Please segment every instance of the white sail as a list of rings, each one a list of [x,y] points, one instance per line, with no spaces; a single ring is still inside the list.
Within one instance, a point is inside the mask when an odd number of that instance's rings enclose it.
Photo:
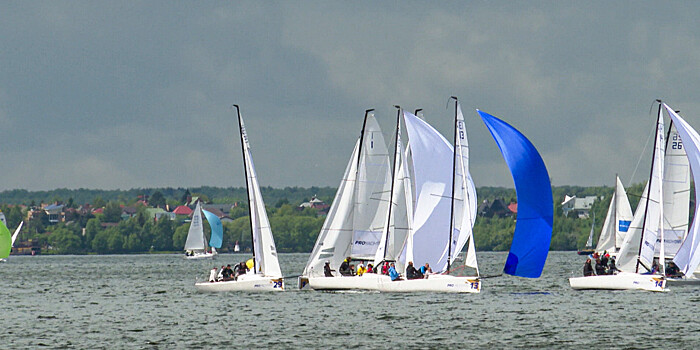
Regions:
[[[447,264],[446,246],[450,243],[450,223],[453,150],[449,142],[431,126],[411,113],[404,111],[403,115],[410,143],[414,175],[415,194],[416,198],[413,221],[413,262],[419,265],[429,263],[435,272],[446,270]]]
[[[618,193],[617,195],[617,186],[610,201],[607,213],[595,251],[601,253],[606,251],[611,253],[615,253],[616,225],[616,204]],[[617,178],[618,182],[619,178]]]
[[[472,230],[475,222],[477,210],[477,197],[474,183],[469,172],[469,147],[466,128],[461,108],[458,102],[456,108],[455,142],[454,149],[455,154],[454,181],[454,197],[453,246],[451,250],[451,263],[455,259],[469,240],[470,245],[465,258],[465,265],[473,268],[478,269]]]
[[[196,207],[193,213],[187,237],[184,248],[184,250],[189,251],[206,251],[207,247],[206,239],[204,234],[203,225],[201,214],[201,202],[197,202]]]
[[[664,107],[676,126],[682,140],[682,146],[685,150],[692,172],[695,184],[695,198],[700,198],[700,187],[696,184],[700,184],[700,135],[682,118],[671,108],[664,103]],[[698,220],[694,219],[689,231],[680,248],[673,259],[674,263],[678,266],[685,275],[690,275],[697,269],[700,264],[700,224],[698,224]],[[698,218],[698,202],[697,199],[694,211],[694,218]]]
[[[388,150],[380,128],[373,114],[368,114],[365,124],[363,140],[357,172],[357,180],[355,184],[355,200],[353,207],[353,236],[350,256],[357,259],[373,259],[377,250],[381,243],[382,232],[385,225],[390,197],[391,176],[390,171]]]
[[[389,156],[381,130],[374,116],[370,113],[366,117],[362,134],[356,143],[342,180],[303,273],[306,276],[323,276],[323,266],[327,260],[336,269],[347,256],[369,260],[373,259],[379,245],[388,210],[390,181]]]
[[[596,249],[595,250],[600,253],[604,252],[615,253],[619,250],[629,229],[633,218],[633,214],[628,197],[620,178],[616,175],[616,185],[601,232]]]
[[[664,237],[666,258],[673,258],[678,250],[688,231],[690,194],[690,172],[688,158],[676,126],[672,122],[666,142],[666,147],[664,165],[663,192],[664,206],[663,204],[664,217],[663,224],[665,239]],[[660,241],[657,241],[656,257],[659,255]]]
[[[394,186],[392,201],[391,217],[388,218],[388,225],[384,228],[380,245],[376,252],[373,265],[378,266],[383,260],[392,261],[396,261],[398,271],[403,271],[406,261],[412,261],[412,242],[406,242],[410,235],[412,223],[412,215],[413,211],[411,179],[407,174],[406,155],[403,149],[399,131],[397,134],[395,158],[396,157],[396,167],[393,178]],[[409,246],[410,255],[402,258],[407,243]]]
[[[585,247],[587,248],[592,247],[593,243],[594,230],[595,222],[595,213],[593,213],[593,217],[592,224],[590,231],[589,236],[586,243]]]
[[[13,247],[16,240],[19,234],[24,223],[24,221],[22,221],[16,229],[11,238],[11,247]]]
[[[255,273],[273,277],[281,277],[282,275],[278,260],[276,248],[270,225],[254,167],[250,147],[242,118],[239,116],[240,128],[243,147],[244,161],[247,176],[246,183],[249,199],[250,217],[254,251]]]

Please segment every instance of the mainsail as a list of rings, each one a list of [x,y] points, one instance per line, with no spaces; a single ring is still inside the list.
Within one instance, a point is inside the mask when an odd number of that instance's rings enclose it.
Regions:
[[[505,273],[522,277],[537,278],[541,275],[547,256],[551,239],[553,220],[553,202],[550,182],[547,170],[541,157],[530,141],[516,129],[499,119],[487,113],[477,110],[498,145],[514,179],[518,204],[518,213],[515,231],[509,254],[504,269]]]
[[[196,207],[193,213],[187,237],[184,248],[184,250],[189,251],[206,251],[207,249],[206,241],[205,239],[201,214],[201,202],[197,202]]]
[[[595,250],[600,253],[605,252],[614,253],[618,251],[630,226],[633,216],[628,197],[620,178],[616,175],[616,183],[615,190],[613,194],[597,245]]]
[[[663,181],[663,197],[664,203],[663,207],[664,217],[663,221],[665,258],[673,258],[680,247],[681,243],[687,234],[688,230],[690,199],[690,172],[688,158],[675,123],[672,123],[666,140]],[[657,240],[656,255],[658,258],[661,244]]]
[[[253,162],[247,135],[243,121],[239,111],[238,115],[246,178],[246,184],[249,203],[249,212],[253,245],[254,263],[254,272],[265,276],[276,277],[282,276],[278,260],[276,248],[269,221],[259,186]]]
[[[700,198],[700,187],[696,184],[700,184],[700,136],[695,129],[690,126],[686,121],[671,108],[664,103],[663,105],[673,122],[676,126],[682,140],[682,146],[685,150],[692,172],[695,185],[695,198]],[[685,275],[690,275],[697,269],[700,264],[700,225],[697,220],[698,214],[698,202],[696,199],[693,222],[687,235],[673,260]]]
[[[390,178],[389,155],[380,127],[371,111],[367,111],[360,137],[356,143],[337,192],[303,273],[303,275],[323,275],[323,266],[327,260],[334,267],[338,267],[347,256],[355,258],[372,260],[379,245],[388,210]]]
[[[412,234],[413,242],[413,261],[420,266],[428,262],[435,271],[445,271],[448,265],[447,256],[447,245],[450,244],[452,179],[453,150],[451,145],[440,133],[427,123],[409,112],[404,111],[403,115],[410,143],[416,199],[414,212]]]

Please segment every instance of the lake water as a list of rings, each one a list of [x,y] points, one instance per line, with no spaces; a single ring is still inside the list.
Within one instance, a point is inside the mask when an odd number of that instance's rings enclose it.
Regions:
[[[204,280],[212,266],[240,262],[249,255],[220,255],[216,261],[186,261],[179,255],[58,256],[11,256],[0,268],[4,298],[1,306],[0,329],[2,348],[76,348],[83,349],[158,348],[162,349],[261,348],[528,348],[653,348],[700,349],[700,324],[697,320],[700,303],[700,287],[675,287],[668,293],[625,291],[574,291],[569,288],[568,277],[580,274],[583,259],[572,252],[551,252],[542,277],[538,279],[526,279],[507,276],[484,279],[481,294],[436,294],[331,293],[296,290],[296,278],[287,280],[287,291],[283,293],[246,294],[242,293],[200,294],[192,287],[197,277]],[[505,260],[506,253],[478,253],[482,275],[498,275]],[[307,254],[282,254],[279,261],[285,275],[298,275],[306,264]]]

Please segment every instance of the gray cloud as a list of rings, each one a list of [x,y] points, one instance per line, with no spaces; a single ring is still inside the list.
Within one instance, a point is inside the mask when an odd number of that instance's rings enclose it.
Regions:
[[[395,116],[394,103],[409,109],[424,108],[427,120],[451,140],[452,113],[444,107],[449,95],[459,96],[466,116],[472,152],[472,173],[478,185],[513,185],[493,140],[473,111],[476,107],[505,119],[526,134],[540,150],[555,184],[610,185],[616,172],[627,182],[643,180],[645,170],[630,179],[654,122],[648,108],[655,97],[665,99],[700,128],[700,105],[693,96],[699,82],[700,46],[696,19],[700,4],[677,2],[663,5],[634,2],[463,3],[283,2],[219,3],[213,2],[45,2],[5,2],[0,5],[0,125],[0,146],[4,168],[0,188],[48,189],[57,187],[122,188],[154,186],[243,185],[240,146],[232,103],[241,104],[261,184],[275,186],[337,185],[359,130],[364,109],[372,108],[389,136]],[[639,168],[648,167],[647,155]]]

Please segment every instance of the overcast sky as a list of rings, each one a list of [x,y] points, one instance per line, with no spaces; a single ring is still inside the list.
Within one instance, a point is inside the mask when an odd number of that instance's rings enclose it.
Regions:
[[[244,185],[239,136],[232,103],[241,105],[261,185],[274,186],[337,186],[359,133],[365,108],[374,108],[386,135],[392,134],[396,103],[410,110],[423,107],[426,119],[451,140],[454,113],[445,106],[450,95],[459,96],[465,115],[471,147],[471,171],[477,186],[514,186],[494,141],[474,111],[476,107],[504,119],[525,134],[542,153],[554,185],[613,185],[616,172],[626,183],[643,181],[648,171],[650,145],[634,178],[630,180],[655,121],[649,110],[654,99],[660,98],[674,107],[694,126],[700,129],[700,2],[555,1],[551,2],[475,1],[438,2],[388,1],[248,2],[168,1],[2,1],[0,7],[0,189],[15,189],[172,187]]]

